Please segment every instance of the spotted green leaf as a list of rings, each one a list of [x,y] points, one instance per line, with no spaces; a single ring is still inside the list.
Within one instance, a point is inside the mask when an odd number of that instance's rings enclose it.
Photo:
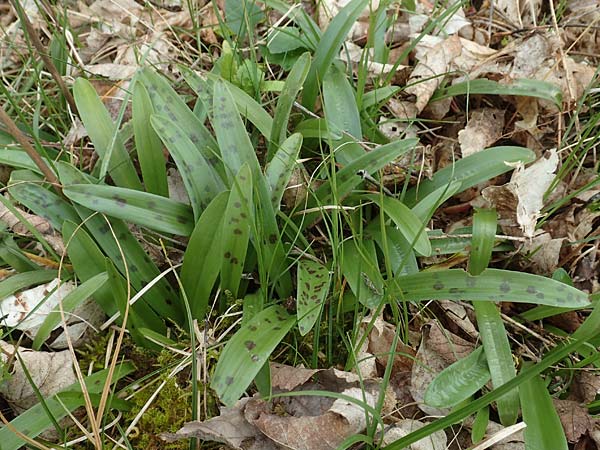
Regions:
[[[163,197],[148,193],[110,186],[102,185],[74,184],[66,187],[63,191],[68,198],[84,207],[92,209],[161,232],[177,234],[187,236],[191,233],[194,223],[191,208],[187,205]]]
[[[248,165],[244,164],[238,173],[234,181],[225,210],[223,220],[221,242],[221,285],[222,289],[230,291],[235,297],[240,283],[249,242],[252,208],[253,189],[252,176]]]
[[[408,242],[413,245],[416,252],[424,256],[429,256],[431,253],[431,245],[422,222],[419,219],[409,208],[397,199],[387,196],[382,196],[375,194],[366,195],[366,197],[378,204],[385,214],[391,219]]]
[[[301,335],[304,336],[311,330],[319,316],[329,289],[329,269],[318,262],[311,260],[301,260],[298,267],[297,294],[297,309],[298,327]]]
[[[496,269],[486,269],[479,276],[474,276],[461,269],[450,269],[438,271],[426,271],[396,278],[399,289],[397,293],[399,301],[416,301],[433,299],[438,300],[444,299],[478,301],[507,301],[569,307],[589,305],[588,296],[584,292],[549,278],[526,273]]]
[[[490,379],[490,373],[483,347],[479,347],[467,356],[455,362],[440,372],[428,386],[424,396],[424,402],[428,405],[439,408],[446,408],[454,406],[467,399],[474,394],[486,384]]]
[[[220,355],[218,363],[212,378],[211,386],[225,405],[232,406],[240,397],[250,384],[256,375],[268,360],[269,356],[295,323],[294,317],[289,315],[282,307],[276,305],[267,308],[254,316],[237,331],[229,340]]]
[[[89,298],[108,281],[108,275],[105,273],[100,273],[86,281],[70,292],[62,299],[62,309],[66,317],[76,308]],[[39,328],[35,336],[32,346],[33,350],[39,350],[42,344],[48,337],[54,328],[55,328],[61,323],[61,315],[60,308],[57,308],[48,314]]]
[[[220,265],[214,263],[221,258],[221,239],[223,223],[223,212],[226,208],[229,195],[228,191],[218,194],[203,212],[198,221],[190,237],[183,259],[181,271],[181,281],[191,308],[192,317],[202,321],[206,312],[212,290],[220,270]]]
[[[218,159],[214,158],[209,161],[205,159],[183,130],[175,123],[171,121],[165,116],[153,115],[151,119],[152,125],[168,149],[180,172],[194,213],[195,221],[199,218],[202,211],[219,192],[223,191],[225,187],[215,168],[218,164]]]
[[[280,204],[285,190],[296,166],[297,160],[302,144],[302,136],[296,132],[283,142],[268,165],[265,171],[265,176],[271,192],[271,203],[276,210],[280,209]]]
[[[146,191],[158,195],[169,197],[165,160],[162,143],[150,123],[150,118],[154,112],[153,106],[147,91],[142,83],[136,82],[133,89],[132,108],[132,121],[137,155]]]
[[[562,424],[554,405],[545,383],[540,376],[536,376],[525,382],[519,387],[519,391],[522,407],[523,420],[527,426],[524,431],[525,447],[526,450],[544,449],[561,450],[567,450],[569,447]]]
[[[74,82],[73,93],[79,114],[97,153],[102,161],[107,161],[108,172],[117,185],[125,188],[141,190],[142,187],[132,161],[127,152],[115,125],[91,83],[81,77]]]
[[[359,242],[355,239],[350,239],[343,242],[341,250],[341,258],[340,263],[342,272],[352,291],[360,303],[365,306],[371,308],[377,307],[381,303],[384,293],[384,285],[382,277],[378,267],[375,247],[373,240],[366,240]]]
[[[310,54],[307,52],[300,56],[293,66],[286,79],[284,87],[279,97],[275,111],[267,155],[267,161],[271,161],[272,158],[286,138],[290,113],[294,102],[300,91],[308,73],[310,66]]]
[[[424,180],[416,187],[409,190],[404,198],[404,202],[411,207],[418,201],[437,189],[453,181],[460,181],[462,191],[509,171],[514,169],[513,164],[518,162],[525,163],[532,162],[535,158],[535,153],[526,148],[513,146],[501,146],[486,149],[459,160],[435,173],[431,180]]]

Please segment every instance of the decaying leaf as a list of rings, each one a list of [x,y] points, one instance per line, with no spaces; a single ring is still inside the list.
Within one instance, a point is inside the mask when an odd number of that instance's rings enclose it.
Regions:
[[[400,421],[386,431],[383,438],[383,444],[388,445],[401,438],[425,426],[425,423],[417,420],[405,419]],[[410,445],[409,450],[447,450],[447,439],[446,434],[442,431],[438,431]]]
[[[594,423],[598,420],[592,418],[587,407],[577,402],[569,400],[552,399],[564,430],[568,442],[573,443],[577,442],[581,436],[587,433],[594,428]]]
[[[465,129],[458,132],[458,138],[461,148],[461,152],[463,158],[489,147],[501,138],[504,126],[504,111],[496,108],[482,108],[472,112],[471,117]]]
[[[0,348],[2,352],[0,359],[4,365],[10,361],[12,365],[10,370],[11,376],[0,385],[0,393],[11,405],[16,412],[21,412],[38,403],[38,397],[22,366],[25,366],[36,387],[44,398],[48,398],[77,381],[76,376],[72,367],[73,363],[71,355],[69,351],[56,352],[52,353],[19,348],[18,350],[12,345],[0,340]],[[14,352],[18,352],[18,357]]]
[[[558,266],[562,246],[565,239],[563,238],[554,238],[548,233],[544,233],[533,237],[533,238],[524,243],[523,251],[527,254],[533,264],[536,273],[547,275],[551,275],[556,270]]]

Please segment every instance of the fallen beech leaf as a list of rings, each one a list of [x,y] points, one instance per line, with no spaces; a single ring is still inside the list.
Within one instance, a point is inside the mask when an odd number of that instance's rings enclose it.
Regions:
[[[30,377],[41,395],[46,399],[74,383],[77,379],[72,367],[73,363],[70,351],[55,352],[53,353],[37,351],[21,348],[17,349],[12,345],[0,340],[0,348],[2,352],[0,359],[4,365],[11,359],[12,363],[11,376],[0,384],[0,393],[11,405],[15,411],[19,413],[38,403],[38,397],[23,368],[25,366]],[[14,354],[17,350],[19,354],[19,359]]]
[[[471,117],[465,129],[458,132],[458,138],[461,148],[463,158],[489,147],[500,139],[504,126],[504,111],[499,109],[491,108],[483,108],[472,112]]]
[[[533,237],[533,238],[524,243],[523,252],[530,253],[529,257],[535,268],[535,273],[546,275],[551,275],[558,267],[560,253],[564,239],[565,238],[555,238],[553,239],[550,233],[544,233]]]
[[[401,438],[425,426],[425,423],[416,420],[408,419],[404,419],[395,424],[395,425],[386,431],[383,437],[383,444],[388,445]],[[447,450],[447,439],[446,434],[442,431],[438,431],[410,445],[410,450]]]

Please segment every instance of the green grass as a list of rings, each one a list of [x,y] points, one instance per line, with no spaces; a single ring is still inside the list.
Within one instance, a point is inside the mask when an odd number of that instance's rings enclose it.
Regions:
[[[48,250],[44,255],[61,266],[61,279],[75,278],[81,285],[63,302],[66,313],[91,294],[114,325],[103,369],[85,377],[97,381],[85,396],[75,386],[14,418],[12,425],[33,440],[48,426],[62,430],[58,419],[85,404],[89,445],[99,450],[114,438],[136,448],[159,444],[130,434],[135,425],[149,434],[175,430],[184,420],[171,414],[177,410],[189,420],[215,416],[217,400],[229,407],[247,393],[271,394],[269,360],[325,369],[334,366],[357,370],[356,352],[362,343],[359,325],[364,318],[382,316],[396,328],[381,376],[383,389],[391,383],[396,343],[408,343],[413,321],[439,314],[428,304],[436,299],[472,303],[481,340],[479,349],[442,371],[428,388],[424,401],[435,407],[455,407],[452,412],[384,448],[398,449],[477,414],[477,438],[489,419],[509,426],[522,417],[529,422],[525,445],[534,449],[547,439],[545,420],[528,419],[544,408],[547,421],[557,421],[544,380],[562,376],[561,370],[578,357],[598,368],[598,297],[575,288],[568,274],[553,278],[518,270],[507,255],[517,249],[500,233],[495,209],[469,213],[466,229],[445,234],[442,209],[478,185],[505,177],[517,163],[527,164],[537,159],[533,150],[503,142],[437,170],[430,180],[406,167],[399,187],[383,185],[383,169],[403,157],[417,158],[417,145],[434,143],[426,132],[417,139],[389,139],[377,129],[378,122],[392,120],[385,106],[387,99],[403,92],[388,79],[368,80],[365,51],[356,76],[337,58],[349,30],[368,1],[352,0],[323,31],[307,13],[280,0],[225,2],[227,15],[213,30],[221,41],[215,57],[192,64],[205,44],[197,17],[174,61],[180,63],[175,74],[145,63],[136,73],[116,114],[98,93],[93,80],[71,59],[59,25],[46,23],[54,38],[46,44],[57,70],[66,77],[68,64],[81,75],[71,85],[76,108],[68,109],[64,94],[55,86],[35,47],[21,49],[19,67],[6,75],[0,86],[1,105],[12,121],[0,130],[0,162],[11,168],[2,191],[9,194],[3,202],[14,214],[16,206],[45,219],[67,245],[64,256]],[[596,173],[577,190],[548,202],[538,226],[551,220],[581,192],[597,187],[597,91],[589,89],[573,112],[562,141],[563,163],[547,196],[562,182],[578,186],[578,175]],[[515,347],[496,302],[538,305],[515,319],[524,325],[571,309],[587,319],[571,336],[531,358]],[[51,248],[35,225],[29,222],[30,235],[18,234],[6,226],[0,242],[1,269],[19,272],[0,283],[1,298],[57,276],[27,255]],[[518,80],[511,85],[480,79],[439,88],[433,99],[455,98],[457,107],[470,108],[471,99],[492,103],[525,95],[562,106],[559,88],[537,80]],[[381,394],[374,407],[355,400],[369,420],[365,434],[345,441],[343,449],[362,441],[377,449],[384,398]],[[371,21],[367,39],[378,61],[385,63],[390,51],[382,37],[388,24],[384,8],[392,2],[383,2]],[[167,169],[177,169],[190,204],[169,199]],[[57,310],[50,314],[32,344],[44,350],[44,340],[64,314]],[[89,136],[73,145],[64,144],[74,116],[81,120]],[[409,43],[404,55],[451,13],[449,9],[432,18],[421,35]],[[3,447],[17,450],[24,440],[7,427],[1,429]],[[289,184],[299,182],[304,192],[292,205],[286,201]],[[265,6],[288,16],[275,27],[260,8]],[[137,351],[149,356],[134,368],[120,357],[136,362]],[[4,340],[19,341],[16,330],[3,329]],[[102,429],[122,412],[117,428]],[[304,392],[347,399],[341,393]],[[561,443],[565,436],[558,430],[550,439]],[[414,125],[424,130],[433,124],[416,120]]]

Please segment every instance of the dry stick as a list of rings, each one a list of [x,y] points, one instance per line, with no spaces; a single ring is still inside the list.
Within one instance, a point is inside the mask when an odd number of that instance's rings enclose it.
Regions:
[[[55,191],[62,197],[64,197],[60,183],[56,176],[39,154],[33,147],[27,138],[19,129],[9,115],[5,112],[4,108],[0,104],[0,121],[4,123],[8,132],[23,148],[36,165],[51,184]]]
[[[49,56],[47,51],[42,44],[38,35],[27,15],[14,0],[9,0],[9,2],[18,14],[33,45],[41,57],[47,70],[48,70],[58,85],[72,111],[77,113],[77,108],[73,97],[53,62]]]

